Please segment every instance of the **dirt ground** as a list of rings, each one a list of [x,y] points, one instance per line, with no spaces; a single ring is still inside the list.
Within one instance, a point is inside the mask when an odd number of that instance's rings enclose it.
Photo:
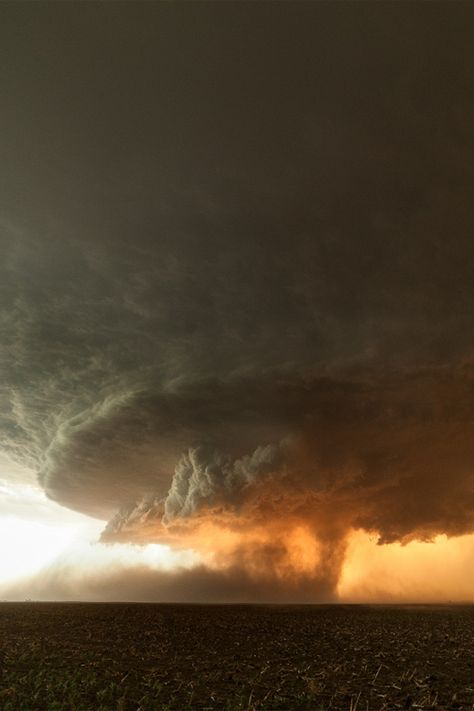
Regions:
[[[76,711],[196,709],[343,709],[347,711],[364,711],[368,709],[451,709],[474,711],[474,606],[296,606],[39,603],[0,603],[0,710],[57,711],[68,709]]]

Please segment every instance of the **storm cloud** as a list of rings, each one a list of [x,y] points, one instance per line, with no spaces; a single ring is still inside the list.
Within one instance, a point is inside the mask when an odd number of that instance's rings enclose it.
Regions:
[[[374,531],[382,544],[474,532],[473,331],[472,94],[469,90],[472,65],[467,5],[302,4],[44,5],[2,5],[0,80],[4,95],[0,136],[2,171],[0,196],[1,372],[0,442],[2,453],[36,473],[47,495],[63,505],[107,521],[103,540],[162,541],[197,547],[214,556],[203,574],[203,597],[241,574],[246,591],[236,599],[261,599],[276,579],[288,600],[296,577],[321,597],[333,594],[350,530]],[[208,531],[230,537],[211,550]],[[301,564],[301,550],[313,550],[314,554]]]

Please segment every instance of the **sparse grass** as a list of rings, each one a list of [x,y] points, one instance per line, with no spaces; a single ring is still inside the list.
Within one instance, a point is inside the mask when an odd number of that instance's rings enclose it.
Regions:
[[[189,709],[233,711],[283,709],[290,711],[320,711],[329,709],[349,711],[387,711],[400,708],[474,711],[474,607],[336,607],[125,605],[5,603],[0,605],[0,711],[182,711]]]

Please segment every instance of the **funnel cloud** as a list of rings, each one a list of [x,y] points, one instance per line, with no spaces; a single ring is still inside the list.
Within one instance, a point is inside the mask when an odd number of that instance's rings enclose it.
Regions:
[[[33,473],[48,496],[64,506],[104,521],[103,542],[163,543],[200,552],[203,561],[197,568],[159,574],[139,569],[120,594],[147,600],[152,586],[175,600],[327,600],[335,598],[350,534],[358,529],[373,534],[381,545],[474,533],[474,445],[472,135],[472,58],[467,5],[244,4],[109,6],[105,4],[2,6],[1,39],[9,59],[0,68],[4,97],[0,135],[3,174],[0,195],[1,370],[0,453]],[[88,593],[118,599],[119,579],[92,581]],[[64,581],[40,581],[38,590],[66,589]]]

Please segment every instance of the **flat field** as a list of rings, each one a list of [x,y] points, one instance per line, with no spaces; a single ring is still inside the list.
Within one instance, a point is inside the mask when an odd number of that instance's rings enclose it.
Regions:
[[[474,606],[304,606],[38,603],[0,603],[0,710],[56,711],[61,710],[82,711],[192,709],[342,709],[349,711],[384,709],[443,709],[474,710]]]

